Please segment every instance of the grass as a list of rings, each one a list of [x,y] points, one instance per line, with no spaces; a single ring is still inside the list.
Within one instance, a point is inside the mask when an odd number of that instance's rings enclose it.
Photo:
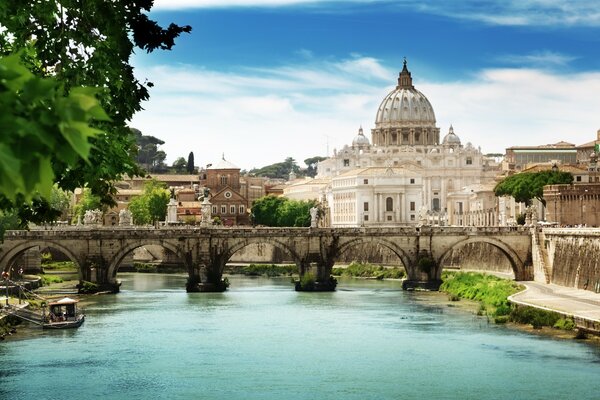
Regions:
[[[545,326],[563,330],[572,330],[576,327],[572,318],[566,318],[558,313],[530,307],[511,305],[508,300],[509,296],[524,289],[516,282],[481,273],[467,272],[444,272],[442,277],[443,281],[440,290],[448,293],[451,299],[455,301],[457,297],[481,302],[477,315],[487,315],[492,317],[495,323],[500,324],[508,322],[513,322],[523,324],[531,324],[536,330]]]
[[[46,270],[51,270],[55,271],[59,270],[62,271],[66,271],[77,270],[77,267],[75,263],[71,261],[49,261],[47,262],[42,262],[42,267]]]
[[[338,267],[332,268],[332,274],[338,276],[359,277],[363,278],[388,279],[400,279],[406,276],[404,269],[395,267],[389,268],[377,265],[367,263],[353,262],[345,268]]]
[[[46,286],[55,283],[62,283],[63,281],[62,277],[55,275],[40,275],[41,281],[43,286]]]
[[[231,274],[239,274],[247,276],[266,276],[270,277],[285,276],[290,276],[298,273],[297,266],[295,265],[286,265],[264,264],[252,264],[244,266],[236,265],[226,267],[226,271]]]

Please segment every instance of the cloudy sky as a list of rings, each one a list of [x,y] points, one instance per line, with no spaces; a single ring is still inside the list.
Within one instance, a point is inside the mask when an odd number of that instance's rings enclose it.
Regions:
[[[301,165],[307,157],[327,155],[351,142],[361,124],[369,138],[379,103],[394,87],[405,56],[415,85],[432,103],[443,136],[451,124],[463,142],[471,142],[486,152],[502,153],[509,146],[550,144],[563,140],[579,145],[595,139],[600,122],[600,6],[596,0],[394,0],[156,0],[151,16],[164,25],[172,22],[192,25],[192,33],[179,38],[173,51],[136,55],[133,61],[138,78],[155,84],[144,110],[135,116],[131,125],[163,140],[168,164],[193,150],[197,166],[216,162],[225,152],[225,158],[245,170],[293,158]]]

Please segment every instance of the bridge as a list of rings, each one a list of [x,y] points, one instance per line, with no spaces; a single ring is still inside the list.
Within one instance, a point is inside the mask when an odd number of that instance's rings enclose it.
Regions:
[[[486,243],[499,249],[509,262],[517,280],[528,280],[534,278],[531,263],[532,243],[530,229],[522,227],[427,227],[353,228],[258,228],[242,227],[228,228],[164,227],[139,227],[69,226],[25,231],[7,231],[0,249],[0,270],[9,271],[21,254],[32,248],[54,248],[69,257],[78,266],[80,282],[86,281],[94,283],[102,290],[118,291],[117,273],[122,260],[136,248],[149,245],[159,245],[173,253],[188,272],[187,292],[226,290],[222,277],[225,265],[234,254],[247,246],[266,243],[282,250],[296,265],[301,277],[310,272],[316,277],[316,290],[333,290],[336,282],[330,278],[333,265],[345,251],[362,244],[371,244],[386,247],[399,257],[408,275],[403,287],[422,287],[437,290],[441,282],[442,265],[453,249],[472,243]],[[483,263],[494,260],[482,260]]]

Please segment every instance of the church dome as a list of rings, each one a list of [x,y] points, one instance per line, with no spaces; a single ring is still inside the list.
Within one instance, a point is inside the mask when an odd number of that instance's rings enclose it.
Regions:
[[[407,68],[406,59],[403,68],[399,76],[397,87],[385,97],[378,108],[375,121],[376,127],[397,127],[414,125],[419,126],[429,126],[434,127],[436,122],[433,108],[429,101],[423,93],[413,87],[411,74]]]
[[[449,133],[444,136],[442,144],[444,145],[453,146],[460,146],[461,142],[459,138],[454,132],[453,126],[451,125],[449,129]]]
[[[352,144],[353,147],[361,147],[368,146],[371,144],[366,136],[364,136],[363,129],[361,126],[358,132],[358,135],[353,139]]]

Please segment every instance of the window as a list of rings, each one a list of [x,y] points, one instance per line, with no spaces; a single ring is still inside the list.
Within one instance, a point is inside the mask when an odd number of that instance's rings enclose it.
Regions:
[[[410,215],[410,220],[413,221],[415,220],[415,215],[413,214]]]
[[[239,208],[239,214],[244,214],[245,212],[245,207],[244,205],[240,205]]]
[[[368,215],[364,215],[364,221],[368,221],[369,220],[368,216],[369,217]]]
[[[408,133],[403,133],[402,135],[402,139],[403,143],[407,143],[408,141],[408,135],[409,137]]]
[[[225,214],[226,212],[226,207],[227,206],[223,205],[221,207],[221,214]]]
[[[221,185],[227,185],[228,181],[228,177],[226,176],[222,176],[220,177]]]
[[[419,142],[420,140],[420,135],[419,133],[415,133],[415,142]]]
[[[212,206],[212,212],[213,214],[217,214],[217,206]]]
[[[440,211],[440,199],[438,198],[434,198],[432,202],[432,207],[433,211]]]
[[[414,184],[415,183],[415,179],[413,178],[410,179],[410,184]]]
[[[387,197],[389,198],[386,198],[386,211],[389,212],[393,211],[393,199],[391,197]]]
[[[363,182],[363,184],[368,184],[368,182],[369,184],[368,179],[364,179]]]
[[[415,211],[415,208],[416,206],[415,202],[410,202],[410,211]]]
[[[576,180],[577,182],[581,182],[582,181],[581,176],[576,176]]]
[[[236,209],[235,205],[231,205],[230,208],[230,214],[235,214]]]
[[[350,166],[350,161],[349,159],[345,159],[343,160],[343,164],[346,168],[346,166]]]
[[[363,211],[367,212],[368,210],[369,212],[369,204],[368,202],[364,202],[363,205]]]
[[[471,157],[467,157],[466,160],[466,165],[472,165],[472,159]]]
[[[387,216],[387,221],[392,221],[392,216],[390,215]]]

